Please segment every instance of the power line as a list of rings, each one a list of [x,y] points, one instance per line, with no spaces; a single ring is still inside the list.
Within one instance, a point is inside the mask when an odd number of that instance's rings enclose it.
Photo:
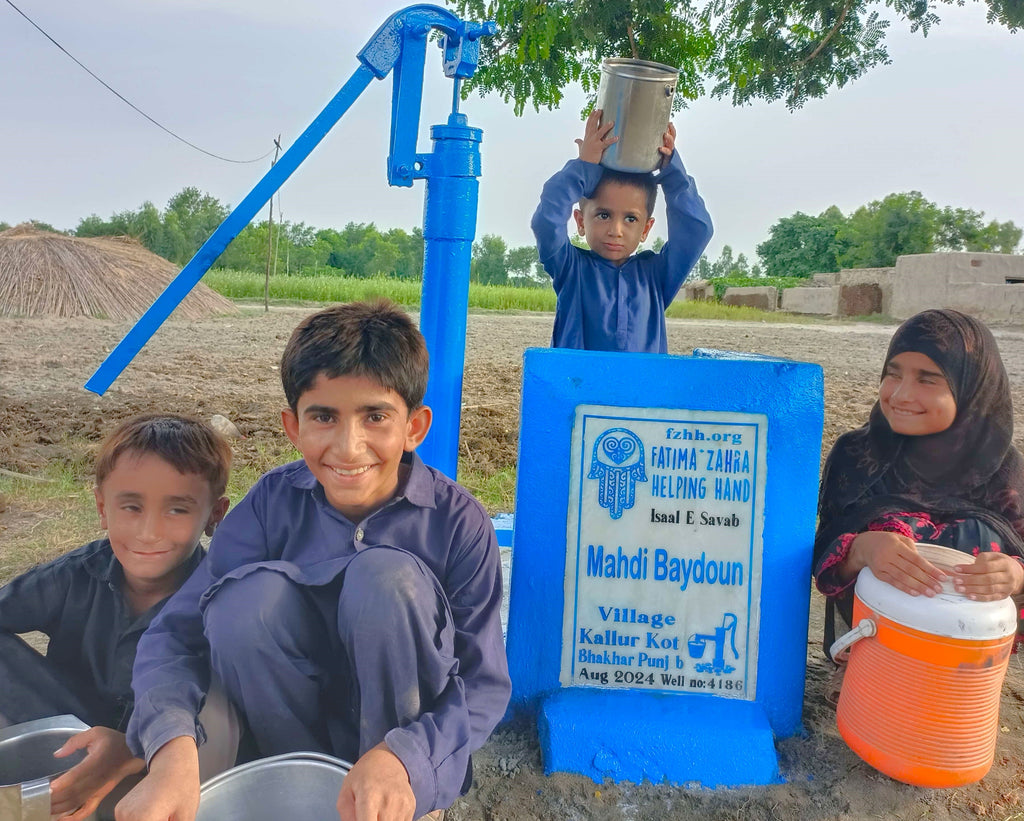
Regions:
[[[206,155],[229,163],[244,164],[259,162],[272,154],[277,148],[271,150],[259,157],[248,160],[239,160],[225,157],[206,150],[175,133],[143,111],[113,88],[69,52],[24,12],[10,0],[4,0],[12,8],[70,59],[113,94],[147,120],[177,140]]]

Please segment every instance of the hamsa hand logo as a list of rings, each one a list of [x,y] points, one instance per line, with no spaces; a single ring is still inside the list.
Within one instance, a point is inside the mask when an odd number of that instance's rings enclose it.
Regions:
[[[625,428],[612,428],[601,434],[595,442],[588,479],[599,479],[598,501],[601,506],[609,510],[611,519],[619,519],[624,511],[633,507],[635,500],[635,483],[647,481],[645,469],[643,443],[637,435]]]

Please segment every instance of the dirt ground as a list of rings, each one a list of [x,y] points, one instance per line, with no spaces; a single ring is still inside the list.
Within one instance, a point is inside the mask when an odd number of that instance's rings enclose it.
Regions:
[[[287,452],[278,417],[283,401],[277,370],[278,357],[291,330],[308,309],[296,308],[195,322],[168,322],[103,398],[84,391],[81,385],[128,328],[127,324],[84,319],[62,320],[0,318],[0,468],[36,476],[56,461],[85,476],[96,443],[121,417],[147,410],[173,410],[205,416],[220,413],[234,421],[245,437],[236,443],[236,465]],[[521,721],[502,727],[475,757],[475,784],[449,813],[450,821],[509,821],[579,819],[954,819],[969,818],[1024,819],[1024,662],[1014,655],[1003,691],[1000,732],[993,769],[980,783],[957,789],[931,791],[899,784],[875,772],[848,750],[835,729],[834,711],[823,702],[822,689],[829,672],[820,654],[821,599],[813,595],[803,735],[777,742],[783,783],[765,787],[722,790],[677,788],[661,784],[596,784],[585,778],[563,774],[544,776],[534,729]],[[893,327],[873,324],[771,324],[668,320],[670,351],[685,354],[697,347],[754,352],[820,363],[825,372],[826,404],[823,453],[839,433],[863,423],[873,400],[880,364]],[[522,349],[548,344],[552,316],[479,313],[469,318],[462,430],[463,464],[489,473],[513,465],[516,458]],[[1018,448],[1024,444],[1024,329],[1002,328],[995,331],[1013,385]],[[0,496],[0,577],[25,569],[4,560],[2,543],[36,525],[32,514]]]

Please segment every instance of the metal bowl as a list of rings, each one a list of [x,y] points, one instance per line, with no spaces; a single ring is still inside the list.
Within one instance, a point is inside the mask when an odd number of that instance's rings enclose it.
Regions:
[[[50,816],[49,782],[51,778],[68,770],[82,760],[86,754],[84,750],[58,760],[52,754],[74,735],[88,729],[88,726],[70,714],[21,723],[0,730],[0,816],[7,821],[9,817],[15,821],[46,821]]]
[[[348,762],[319,753],[301,752],[270,757],[238,766],[207,780],[200,788],[200,802],[196,821],[330,821],[337,821],[336,806],[342,783],[351,766]]]
[[[73,736],[90,728],[71,714],[22,723],[0,730],[0,788],[61,774],[80,762],[85,756],[84,750],[65,758],[55,759],[52,754]]]

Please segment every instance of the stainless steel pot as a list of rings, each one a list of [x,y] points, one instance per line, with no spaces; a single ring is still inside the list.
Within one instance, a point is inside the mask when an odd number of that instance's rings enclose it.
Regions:
[[[235,767],[209,779],[201,787],[197,821],[337,821],[336,804],[343,780],[351,766],[348,762],[319,753],[299,752],[262,759]]]
[[[52,754],[74,735],[88,729],[88,726],[70,714],[22,723],[0,730],[0,818],[4,821],[50,821],[50,779],[72,768],[85,757],[85,750],[57,760]]]
[[[620,139],[605,150],[601,164],[611,169],[635,173],[651,172],[662,162],[658,149],[669,123],[679,70],[660,63],[622,58],[610,58],[603,61],[596,105],[602,112],[602,122],[615,121],[612,133]]]

